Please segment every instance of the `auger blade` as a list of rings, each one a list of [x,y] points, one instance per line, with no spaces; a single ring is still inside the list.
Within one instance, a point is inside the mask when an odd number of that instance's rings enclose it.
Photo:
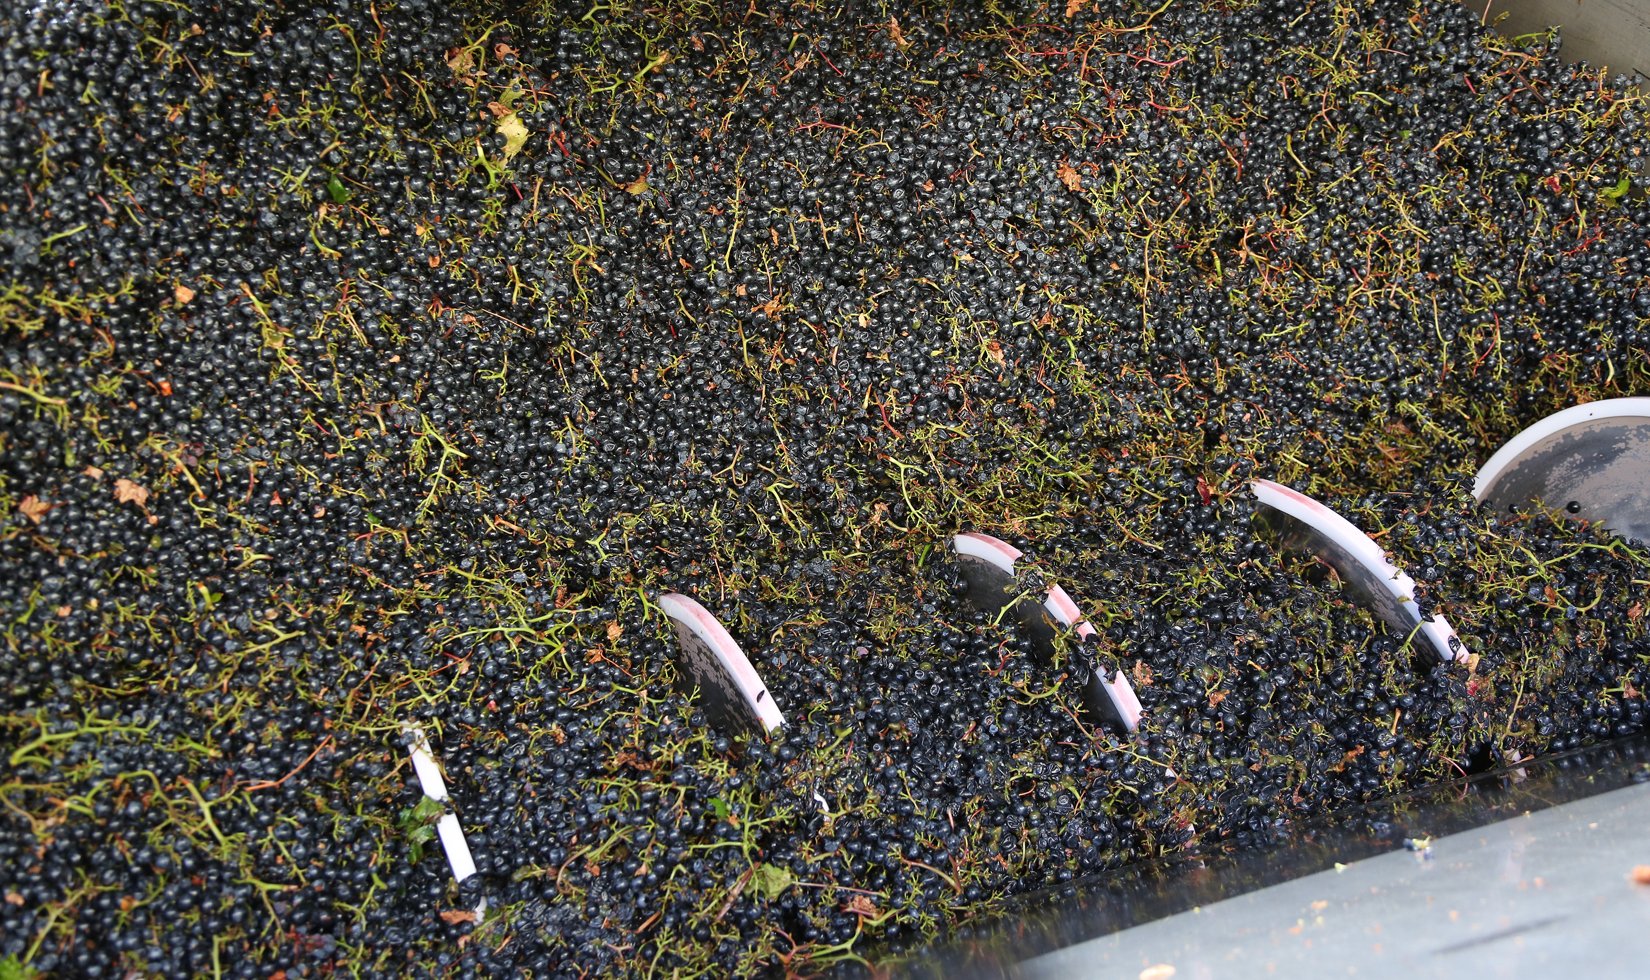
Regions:
[[[1466,648],[1442,614],[1424,618],[1414,598],[1415,584],[1411,577],[1394,567],[1378,544],[1340,515],[1317,500],[1269,480],[1256,480],[1251,486],[1259,504],[1256,516],[1276,537],[1282,548],[1316,559],[1333,569],[1355,598],[1401,636],[1418,629],[1441,659],[1447,661],[1466,655]]]
[[[699,689],[707,713],[726,724],[768,734],[783,726],[784,719],[767,688],[742,650],[716,618],[695,600],[682,594],[670,593],[660,597],[658,605],[672,621],[684,663]]]
[[[952,546],[969,586],[968,598],[986,612],[997,613],[1012,606],[1014,616],[1027,635],[1032,653],[1045,665],[1053,663],[1056,635],[1062,628],[1071,630],[1082,645],[1094,639],[1095,631],[1063,588],[1051,585],[1041,604],[1021,598],[1014,565],[1023,552],[990,535],[967,531],[954,536]],[[1112,723],[1132,732],[1138,728],[1143,709],[1126,676],[1119,669],[1108,680],[1101,672],[1084,668],[1078,682],[1086,708],[1098,719]]]

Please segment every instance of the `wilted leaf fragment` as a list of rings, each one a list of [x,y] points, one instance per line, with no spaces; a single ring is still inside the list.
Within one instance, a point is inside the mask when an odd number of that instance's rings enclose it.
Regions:
[[[529,131],[516,112],[507,109],[502,115],[498,115],[495,124],[497,132],[504,137],[504,154],[507,160],[520,152],[528,139]]]
[[[910,42],[904,36],[897,19],[891,17],[888,23],[891,38],[899,49],[903,51],[910,46]]]
[[[439,914],[443,922],[452,925],[468,923],[472,924],[479,920],[475,911],[455,910],[443,910]]]
[[[447,53],[446,62],[456,79],[467,87],[475,88],[479,82],[477,66],[472,48],[466,47],[452,49]]]
[[[1086,8],[1090,0],[1067,0],[1064,12],[1065,16],[1069,18],[1075,16]]]
[[[141,508],[146,507],[149,496],[148,489],[126,478],[120,478],[115,481],[115,495],[118,502],[123,503],[134,503]]]
[[[1061,183],[1070,191],[1075,192],[1081,191],[1083,187],[1081,175],[1068,163],[1062,162],[1057,167],[1056,174]]]
[[[844,906],[842,910],[863,918],[876,918],[880,913],[875,905],[868,896],[855,894]]]
[[[188,303],[194,299],[196,295],[196,291],[187,286],[180,283],[174,286],[174,299],[180,306]]]
[[[22,498],[17,505],[18,511],[34,523],[39,524],[53,505],[33,495],[29,495]]]
[[[770,900],[776,898],[794,883],[795,877],[790,871],[772,864],[758,864],[752,870],[751,885],[757,892]]]
[[[426,795],[415,806],[401,811],[398,827],[407,838],[410,861],[417,863],[422,859],[423,845],[435,839],[437,835],[436,822],[445,811],[444,804]]]

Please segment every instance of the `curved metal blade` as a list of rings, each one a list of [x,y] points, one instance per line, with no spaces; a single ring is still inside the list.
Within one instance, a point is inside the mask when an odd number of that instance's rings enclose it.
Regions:
[[[1466,654],[1466,648],[1446,619],[1439,614],[1423,620],[1414,596],[1415,584],[1412,578],[1392,565],[1379,545],[1347,520],[1317,500],[1269,480],[1255,480],[1250,487],[1258,500],[1257,518],[1276,535],[1282,547],[1319,560],[1334,570],[1354,596],[1394,631],[1405,636],[1418,628],[1442,660],[1449,661]]]
[[[657,604],[672,621],[684,662],[697,685],[708,713],[729,724],[767,734],[783,726],[783,716],[749,660],[719,621],[693,598],[672,592],[660,597]]]
[[[1056,635],[1061,628],[1071,629],[1080,642],[1088,642],[1097,634],[1062,587],[1051,585],[1041,605],[1021,598],[1014,565],[1023,552],[990,535],[973,532],[955,534],[951,545],[969,585],[969,599],[986,612],[999,613],[1009,607],[1027,635],[1032,653],[1046,666],[1054,661]],[[1116,671],[1108,681],[1101,673],[1085,670],[1078,680],[1085,705],[1096,718],[1114,723],[1133,733],[1139,727],[1143,708],[1124,673]]]

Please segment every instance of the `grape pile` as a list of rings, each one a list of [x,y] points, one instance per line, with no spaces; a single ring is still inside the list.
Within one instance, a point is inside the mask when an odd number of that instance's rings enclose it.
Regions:
[[[1505,40],[1445,0],[1275,0],[587,5],[423,0],[36,0],[0,10],[0,665],[0,976],[807,972],[924,942],[1028,889],[1203,843],[1276,841],[1304,815],[1537,753],[1642,730],[1650,656],[1643,615],[1650,554],[1558,512],[1485,513],[1467,493],[1474,468],[1527,423],[1580,401],[1650,392],[1650,142],[1645,97],[1622,80],[1558,61],[1554,36]],[[1085,606],[1105,662],[1129,672],[1147,714],[1135,737],[1094,726],[1009,623],[969,607],[945,541],[964,528],[1007,537]],[[1317,496],[1375,535],[1479,656],[1442,667],[1253,531],[1247,485],[1263,475]],[[680,680],[657,595],[696,595],[749,650],[789,722],[773,741],[710,727]],[[409,769],[405,724],[432,734],[481,873],[456,887]]]

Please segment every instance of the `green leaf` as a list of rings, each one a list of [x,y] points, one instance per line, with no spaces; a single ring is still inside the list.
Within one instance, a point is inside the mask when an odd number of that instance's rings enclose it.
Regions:
[[[420,800],[409,812],[413,821],[421,823],[430,823],[438,819],[445,811],[445,804],[425,794]]]
[[[401,811],[398,822],[398,828],[407,838],[409,859],[411,863],[417,864],[422,858],[425,844],[436,838],[435,824],[445,811],[445,805],[425,794],[416,805]]]
[[[407,838],[411,846],[415,861],[421,854],[422,844],[434,839],[436,835],[435,824],[446,811],[445,805],[425,794],[416,805],[402,811],[398,820],[398,828]]]
[[[1626,196],[1631,188],[1631,178],[1624,175],[1614,186],[1600,190],[1600,197],[1611,202],[1618,202]]]
[[[352,196],[351,192],[335,174],[328,177],[327,188],[328,193],[334,204],[341,205],[346,204]]]
[[[758,893],[770,900],[776,898],[795,882],[795,876],[787,869],[771,864],[758,864],[753,867],[750,884]]]
[[[718,797],[712,797],[709,802],[716,815],[718,820],[726,820],[729,816],[731,811],[729,806],[725,801]]]
[[[20,961],[14,953],[0,960],[0,980],[32,980],[40,975],[39,973]]]

